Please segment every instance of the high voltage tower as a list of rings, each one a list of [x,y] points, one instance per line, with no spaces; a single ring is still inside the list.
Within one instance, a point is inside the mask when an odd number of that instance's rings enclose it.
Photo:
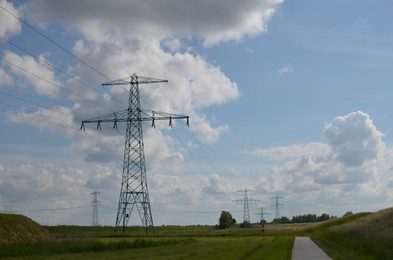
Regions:
[[[243,223],[246,222],[251,223],[250,219],[249,206],[249,202],[257,202],[260,200],[250,199],[248,197],[248,192],[254,190],[250,190],[244,189],[237,192],[244,192],[244,198],[232,201],[235,202],[242,202],[243,204]]]
[[[116,227],[122,226],[122,231],[124,233],[134,207],[136,207],[146,232],[151,228],[154,233],[154,228],[147,183],[142,124],[143,121],[152,121],[152,127],[155,127],[155,120],[168,120],[171,127],[173,119],[186,119],[187,127],[189,124],[189,116],[153,111],[142,110],[140,105],[139,84],[148,84],[164,82],[168,82],[167,80],[163,80],[145,77],[139,77],[134,74],[130,77],[116,80],[101,84],[104,86],[109,86],[130,85],[128,108],[125,110],[97,117],[82,121],[81,125],[81,129],[85,129],[85,123],[97,123],[97,129],[101,129],[101,123],[113,123],[113,128],[117,129],[117,122],[126,122],[126,133],[123,166],[122,180],[119,199],[116,221]]]
[[[99,226],[98,209],[98,205],[100,201],[98,200],[98,196],[99,192],[95,191],[90,194],[93,195],[92,208],[93,206],[92,221],[92,226]]]
[[[283,203],[278,202],[284,198],[281,196],[276,196],[272,198],[270,198],[274,201],[272,205],[271,205],[275,210],[275,218],[278,220],[280,217],[280,213],[279,209],[283,207]]]
[[[260,215],[260,222],[261,224],[264,219],[265,221],[264,216],[265,215],[269,214],[271,213],[264,212],[264,208],[262,207],[258,208],[260,209],[260,212],[258,213],[256,213],[256,215]]]

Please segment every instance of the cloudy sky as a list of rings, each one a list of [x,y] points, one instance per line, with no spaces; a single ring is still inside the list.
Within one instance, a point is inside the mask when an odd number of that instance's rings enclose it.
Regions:
[[[393,114],[391,109],[393,73],[393,31],[392,2],[387,0],[372,1],[342,0],[323,1],[261,0],[230,1],[226,0],[142,1],[118,0],[114,1],[80,0],[59,1],[39,0],[0,0],[0,212],[25,214],[43,225],[67,224],[90,225],[92,220],[92,192],[99,191],[99,222],[104,225],[114,225],[120,188],[124,137],[124,125],[113,131],[112,125],[102,125],[101,131],[96,130],[95,125],[86,125],[86,131],[79,130],[81,120],[125,109],[128,101],[128,86],[101,86],[102,83],[136,74],[142,76],[167,79],[168,83],[140,85],[142,109],[190,115],[190,128],[180,119],[171,129],[165,121],[152,128],[148,122],[143,126],[148,184],[154,223],[158,225],[181,224],[216,224],[222,210],[230,211],[239,222],[243,219],[242,205],[232,201],[242,199],[246,188],[249,198],[257,200],[250,205],[251,221],[259,221],[258,208],[263,207],[267,221],[274,217],[273,197],[282,195],[280,215],[290,217],[301,214],[328,214],[340,216],[349,211],[375,211],[393,205],[393,136]],[[130,224],[141,225],[139,218],[135,212]]]

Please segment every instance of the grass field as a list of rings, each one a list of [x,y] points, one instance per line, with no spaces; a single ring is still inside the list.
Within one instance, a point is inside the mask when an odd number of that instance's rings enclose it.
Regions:
[[[113,233],[113,227],[94,228],[90,227],[62,226],[60,227],[48,227],[49,231],[57,237],[55,242],[44,243],[0,245],[0,258],[13,257],[29,257],[55,259],[110,259],[152,259],[196,259],[200,258],[207,259],[261,259],[262,255],[264,259],[291,259],[291,252],[294,239],[294,235],[270,234],[262,234],[260,227],[248,229],[233,228],[228,230],[217,230],[212,227],[156,227],[156,233],[146,235],[138,228],[131,228],[127,234]]]
[[[144,229],[140,227],[129,227],[126,233],[115,232],[113,227],[56,226],[43,228],[34,223],[29,223],[25,218],[21,218],[16,221],[10,216],[0,216],[0,234],[4,236],[13,232],[13,228],[24,233],[19,237],[15,235],[11,242],[0,242],[0,258],[51,259],[175,259],[291,259],[291,252],[295,236],[309,236],[334,259],[393,259],[393,208],[373,213],[360,213],[345,217],[319,223],[303,224],[287,224],[265,225],[264,233],[259,225],[248,228],[233,227],[229,229],[218,230],[211,226],[168,226],[156,227],[155,233],[145,234]],[[22,228],[19,221],[25,221]],[[8,225],[4,225],[4,221],[9,221]],[[46,239],[37,240],[37,237]],[[31,240],[28,233],[31,232]]]

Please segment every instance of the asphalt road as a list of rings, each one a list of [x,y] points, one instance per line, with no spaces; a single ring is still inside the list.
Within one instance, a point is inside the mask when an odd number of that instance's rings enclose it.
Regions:
[[[321,249],[308,237],[296,237],[295,239],[294,246],[292,252],[292,260],[330,260],[333,258],[331,258]]]

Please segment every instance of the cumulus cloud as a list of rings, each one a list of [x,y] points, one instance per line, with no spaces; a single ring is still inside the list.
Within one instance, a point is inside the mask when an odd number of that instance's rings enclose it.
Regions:
[[[215,194],[213,195],[232,193],[237,191],[237,187],[229,184],[221,176],[217,174],[212,174],[214,175],[209,176],[207,180],[205,182],[203,186],[203,191],[208,194]]]
[[[334,155],[339,161],[347,166],[361,166],[367,161],[377,159],[383,152],[385,146],[382,140],[382,133],[377,130],[368,114],[360,111],[357,111],[344,116],[337,117],[330,123],[326,125],[324,131],[329,144],[333,151]]]
[[[53,164],[48,164],[39,166],[31,164],[24,164],[16,167],[10,166],[6,166],[0,171],[1,175],[0,190],[1,197],[9,199],[16,202],[31,199],[41,198],[44,193],[47,198],[72,197],[72,194],[79,194],[81,189],[86,181],[88,177],[84,172],[77,169],[73,169]]]
[[[41,95],[45,95],[49,97],[54,97],[58,96],[62,83],[55,78],[55,73],[43,62],[44,58],[42,55],[39,60],[35,60],[32,56],[21,56],[15,53],[9,51],[5,51],[4,60],[7,62],[2,62],[10,67],[14,74],[20,76],[26,86],[32,85],[36,93]]]
[[[0,3],[1,8],[0,11],[0,34],[1,36],[6,38],[6,39],[19,33],[20,33],[22,27],[20,21],[16,18],[11,15],[14,15],[19,18],[20,16],[20,11],[15,7],[13,3],[9,2],[6,0],[1,0]]]
[[[192,115],[191,126],[202,142],[214,143],[230,127],[224,123],[213,126],[213,121],[205,115],[199,113],[200,109],[229,102],[239,97],[238,86],[227,77],[218,67],[211,64],[202,57],[182,47],[183,42],[192,37],[202,40],[204,45],[208,46],[253,35],[266,31],[267,23],[283,0],[249,0],[245,2],[207,1],[191,1],[181,2],[169,0],[158,3],[154,1],[119,1],[115,4],[103,1],[68,1],[55,4],[51,1],[37,0],[26,3],[23,7],[23,12],[30,21],[45,28],[52,24],[58,24],[68,29],[78,31],[83,37],[75,41],[73,53],[87,64],[94,64],[95,69],[115,80],[134,73],[138,75],[169,79],[169,83],[141,87],[142,106],[149,109]],[[28,56],[22,56],[6,51],[5,58],[14,64],[38,76],[38,78],[14,67],[10,67],[14,74],[25,79],[25,84],[31,84],[38,94],[54,97],[59,95],[60,90],[59,85],[78,95],[67,94],[69,99],[79,102],[80,108],[72,110],[74,119],[85,119],[102,114],[123,110],[128,102],[126,88],[117,87],[109,88],[107,95],[100,95],[83,86],[74,78],[68,80],[65,84],[58,81],[55,74],[41,61]],[[75,150],[86,152],[85,160],[90,161],[113,157],[100,148],[94,149],[83,149],[83,143],[78,140],[74,145]],[[87,78],[93,78],[100,83],[107,81],[102,75],[98,75],[83,64],[76,64],[68,69],[75,75],[83,75]],[[99,107],[90,105],[86,100],[103,105]]]
[[[22,122],[33,126],[40,129],[48,128],[53,130],[56,132],[62,132],[68,134],[70,130],[73,126],[73,120],[72,109],[64,107],[53,108],[49,109],[45,108],[41,108],[36,111],[32,112],[20,112],[9,114],[8,117],[10,121],[17,122]]]
[[[112,124],[102,128],[102,133],[93,125],[85,131],[77,131],[81,120],[125,109],[128,103],[128,87],[107,87],[101,92],[96,92],[82,84],[78,79],[98,85],[111,79],[123,78],[132,74],[168,79],[168,84],[140,85],[140,91],[142,108],[190,115],[191,130],[205,143],[215,143],[230,126],[224,122],[218,122],[200,111],[214,105],[219,105],[236,100],[239,96],[238,86],[218,67],[194,51],[187,43],[196,40],[206,47],[255,35],[267,30],[267,23],[283,0],[211,1],[176,1],[170,0],[158,1],[131,1],[119,0],[115,3],[106,1],[75,0],[55,2],[44,0],[33,0],[25,3],[21,9],[26,20],[44,32],[53,25],[66,29],[73,43],[72,52],[84,62],[93,66],[100,74],[81,63],[68,64],[67,73],[78,75],[65,81],[42,60],[53,57],[49,52],[37,59],[8,51],[4,51],[4,59],[24,70],[3,62],[5,68],[0,70],[1,84],[16,82],[19,87],[32,87],[37,94],[63,102],[50,109],[41,108],[36,110],[10,113],[7,118],[14,122],[22,122],[41,129],[49,129],[71,140],[71,151],[82,154],[90,169],[86,170],[55,165],[24,165],[13,167],[1,166],[0,190],[3,195],[12,189],[14,194],[30,194],[35,187],[45,196],[64,197],[83,193],[83,189],[111,189],[120,184],[121,166],[112,167],[109,162],[122,162],[124,143],[124,126],[119,126],[119,131],[111,129]],[[159,131],[164,127],[157,123],[157,129],[144,130],[145,151],[149,170],[149,185],[152,202],[165,206],[169,202],[181,204],[185,201],[197,203],[202,199],[212,199],[204,192],[209,191],[213,194],[223,193],[234,188],[223,187],[219,176],[211,176],[201,184],[179,174],[184,159],[181,150],[171,145],[177,141]],[[11,36],[18,32],[17,27],[0,23],[3,33]],[[116,197],[119,192],[112,192],[112,197]],[[68,92],[61,91],[61,87],[66,88]]]
[[[195,37],[203,39],[204,45],[209,46],[222,42],[241,39],[246,36],[251,36],[267,30],[267,23],[283,0],[261,0],[233,1],[220,0],[216,1],[202,0],[181,1],[165,0],[159,2],[152,0],[139,1],[135,0],[131,1],[119,0],[115,2],[82,0],[65,1],[61,3],[45,0],[32,1],[26,8],[30,12],[25,12],[31,20],[40,23],[60,22],[79,30],[91,40],[99,42],[104,41],[116,35],[132,35],[138,38],[151,38],[162,39],[168,36],[181,37]]]
[[[313,143],[302,145],[295,145],[284,147],[274,147],[266,149],[256,149],[252,154],[276,159],[280,159],[284,161],[282,165],[273,167],[270,175],[261,177],[260,181],[260,185],[265,191],[272,192],[276,191],[285,192],[298,192],[305,191],[310,192],[320,190],[319,195],[323,196],[327,186],[333,185],[337,185],[341,187],[339,192],[342,194],[346,193],[350,190],[358,189],[360,185],[364,185],[371,182],[377,182],[377,176],[376,164],[378,160],[382,166],[383,155],[385,147],[382,136],[373,123],[368,114],[360,111],[356,111],[344,116],[338,116],[331,122],[326,124],[324,132],[329,144],[317,143]]]

